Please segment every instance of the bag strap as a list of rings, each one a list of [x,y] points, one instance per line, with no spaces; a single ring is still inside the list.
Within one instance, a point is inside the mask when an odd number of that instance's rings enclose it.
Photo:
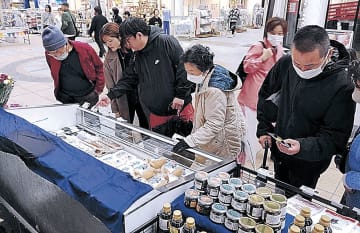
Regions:
[[[77,28],[75,24],[74,20],[71,13],[69,12],[68,12],[70,16],[72,22],[74,26],[75,31],[75,35],[76,37]]]
[[[264,42],[262,41],[258,41],[262,44],[263,48],[266,48],[266,46]]]

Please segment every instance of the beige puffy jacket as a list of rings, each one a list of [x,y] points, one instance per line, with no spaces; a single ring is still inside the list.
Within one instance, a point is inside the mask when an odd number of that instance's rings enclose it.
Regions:
[[[245,134],[245,125],[244,118],[240,109],[237,99],[234,92],[241,87],[241,83],[238,77],[233,74],[229,75],[236,81],[236,85],[233,89],[224,91],[217,88],[208,86],[210,78],[214,72],[214,68],[205,78],[203,85],[199,89],[197,86],[195,93],[195,114],[193,130],[191,134],[185,138],[185,142],[192,147],[197,147],[212,154],[215,154],[224,157],[233,158],[238,155],[241,149],[241,141]]]

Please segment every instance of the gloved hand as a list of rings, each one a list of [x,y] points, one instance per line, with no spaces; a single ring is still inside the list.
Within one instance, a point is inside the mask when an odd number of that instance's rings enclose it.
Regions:
[[[187,149],[187,148],[191,148],[190,147],[183,139],[180,139],[178,143],[174,146],[172,151],[176,153],[180,153]]]

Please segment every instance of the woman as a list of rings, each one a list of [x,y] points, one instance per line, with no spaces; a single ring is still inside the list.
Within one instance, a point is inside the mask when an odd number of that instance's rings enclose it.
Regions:
[[[241,140],[245,133],[245,127],[244,120],[235,96],[235,91],[240,88],[240,83],[238,77],[219,65],[214,65],[213,60],[214,55],[210,52],[208,48],[201,45],[195,45],[186,51],[182,57],[187,75],[188,80],[196,84],[195,97],[195,114],[194,125],[192,133],[175,145],[173,151],[179,153],[190,147],[197,147],[210,153],[226,157],[235,158],[239,153],[241,149]]]
[[[257,43],[251,46],[246,56],[243,64],[244,66],[244,70],[247,74],[246,79],[244,82],[238,98],[239,103],[245,115],[246,121],[248,139],[251,149],[250,153],[254,156],[261,148],[256,136],[256,129],[257,125],[256,114],[256,108],[258,100],[258,93],[263,82],[267,74],[275,63],[284,55],[282,44],[284,35],[287,31],[287,22],[283,19],[277,17],[273,17],[268,20],[265,26],[265,31],[266,33],[263,41]]]
[[[132,56],[132,51],[128,49],[122,48],[119,31],[120,26],[116,23],[106,23],[102,28],[100,32],[100,37],[104,44],[105,43],[108,48],[108,52],[105,57],[104,64],[105,83],[107,88],[108,89],[112,88],[122,76],[123,71],[128,65]],[[127,120],[128,122],[133,123],[135,112],[135,110],[139,119],[139,125],[144,128],[148,128],[148,123],[145,115],[138,100],[137,91],[128,91],[127,94],[119,98],[115,99],[111,102],[111,108],[116,117],[121,117]]]
[[[153,16],[154,17],[150,18],[149,23],[149,25],[158,26],[156,27],[162,28],[162,21],[160,17],[159,16],[159,10],[157,9],[156,8],[153,12]]]
[[[45,12],[43,12],[42,16],[41,20],[42,18],[42,27],[43,29],[51,25],[54,26],[55,24],[55,19],[52,13],[51,12],[51,6],[49,5],[45,5]]]

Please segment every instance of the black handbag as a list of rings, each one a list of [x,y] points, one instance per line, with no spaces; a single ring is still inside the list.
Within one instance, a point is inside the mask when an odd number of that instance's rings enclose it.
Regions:
[[[152,130],[157,133],[164,135],[168,137],[172,137],[175,133],[185,137],[189,135],[192,131],[193,125],[192,121],[186,120],[185,120],[181,117],[177,115],[175,115],[171,118],[165,123],[153,128]]]

